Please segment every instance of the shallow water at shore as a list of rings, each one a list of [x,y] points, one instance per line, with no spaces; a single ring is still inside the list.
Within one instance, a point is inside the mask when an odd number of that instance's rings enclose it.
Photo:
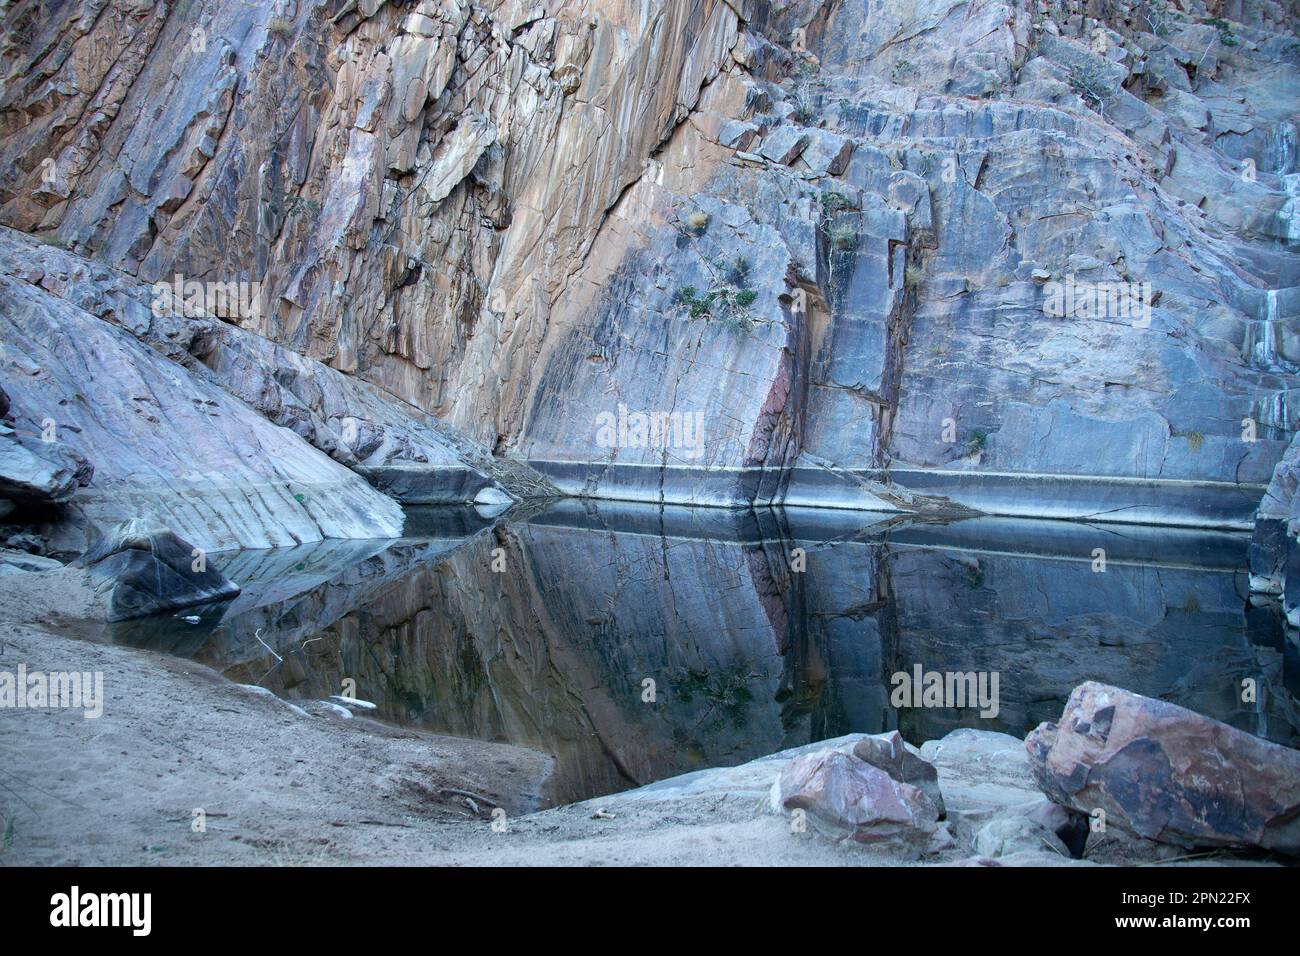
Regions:
[[[705,767],[737,764],[781,749],[852,732],[900,731],[915,744],[964,726],[1023,735],[1043,720],[1055,720],[1072,688],[1089,678],[1163,698],[1292,747],[1300,743],[1300,659],[1276,607],[1248,600],[1245,536],[1227,533],[989,518],[938,526],[861,513],[803,510],[740,512],[564,501],[528,518],[487,519],[468,509],[413,509],[401,541],[335,541],[297,548],[213,556],[244,592],[228,604],[113,627],[113,640],[197,659],[241,683],[259,684],[300,703],[343,693],[376,703],[379,719],[442,733],[533,747],[556,757],[544,805],[585,799]],[[899,706],[893,691],[920,671],[975,673],[997,681],[996,716],[977,706]],[[1254,701],[1242,700],[1246,679],[1258,688]]]

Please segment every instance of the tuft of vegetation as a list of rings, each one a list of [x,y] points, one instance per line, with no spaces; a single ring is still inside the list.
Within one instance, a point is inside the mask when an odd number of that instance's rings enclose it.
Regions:
[[[916,265],[910,265],[905,269],[904,280],[905,288],[914,290],[918,288],[924,280],[925,274],[924,269]]]
[[[915,74],[916,68],[914,64],[907,58],[900,58],[893,66],[891,70],[891,81],[897,84],[901,84],[904,79]]]
[[[854,202],[848,194],[837,190],[830,190],[820,195],[820,201],[824,209],[830,212],[836,212],[854,208]]]
[[[1100,112],[1105,99],[1110,93],[1106,80],[1102,73],[1094,67],[1075,66],[1071,70],[1068,80],[1069,85],[1074,92],[1079,95],[1090,109]]]
[[[794,93],[794,108],[791,116],[804,126],[812,124],[817,114],[816,103],[815,99],[809,91],[801,88]]]
[[[757,299],[757,292],[749,286],[750,265],[744,257],[738,256],[735,260],[720,269],[722,275],[709,291],[703,294],[693,285],[684,285],[677,290],[676,303],[686,310],[691,319],[707,318],[719,322],[726,327],[738,331],[748,330],[757,322],[750,308]]]
[[[293,35],[293,26],[292,22],[284,18],[275,18],[270,20],[267,26],[268,33],[280,37],[287,37]]]
[[[1199,453],[1204,446],[1205,439],[1203,434],[1194,430],[1186,433],[1184,437],[1187,439],[1189,450],[1194,454]]]
[[[305,196],[301,196],[290,193],[281,194],[281,201],[285,206],[285,216],[301,216],[316,217],[321,210],[321,204],[314,199],[309,199]]]
[[[1233,32],[1229,22],[1221,18],[1212,18],[1205,20],[1206,24],[1212,26],[1218,31],[1220,43],[1226,47],[1232,47],[1238,45],[1238,41]]]
[[[971,455],[982,452],[986,447],[988,435],[984,430],[975,430],[971,435],[967,443],[967,455]]]
[[[736,668],[726,668],[719,675],[706,670],[688,669],[683,676],[671,678],[671,683],[675,697],[687,705],[693,703],[698,696],[709,706],[703,718],[726,722],[737,728],[743,727],[747,719],[747,711],[755,698],[748,685],[763,675]]]
[[[827,235],[836,248],[846,250],[853,248],[858,243],[858,233],[853,227],[846,224],[839,224],[829,228]]]
[[[1139,7],[1139,14],[1145,18],[1151,33],[1160,37],[1167,37],[1171,30],[1171,24],[1176,15],[1170,8],[1166,0],[1148,0],[1145,11]]]
[[[705,230],[710,220],[709,214],[702,211],[695,211],[686,216],[685,223],[690,230],[699,233]]]

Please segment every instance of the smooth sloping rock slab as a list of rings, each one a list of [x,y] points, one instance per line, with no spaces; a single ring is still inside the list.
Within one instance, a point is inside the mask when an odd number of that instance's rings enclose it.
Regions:
[[[1104,811],[1108,822],[1149,839],[1184,846],[1254,846],[1293,854],[1300,853],[1300,751],[1274,744],[1184,708],[1090,681],[1074,689],[1058,724],[1043,723],[1025,739],[1032,771],[1041,789],[1055,802],[1088,814],[1097,807]]]
[[[773,801],[786,810],[803,809],[818,823],[834,832],[846,832],[854,841],[871,844],[893,841],[927,844],[938,828],[939,812],[934,803],[920,788],[893,779],[888,773],[840,750],[824,750],[794,757],[782,772],[774,788]]]
[[[92,579],[109,588],[107,619],[112,622],[144,617],[192,606],[234,598],[241,591],[191,546],[169,530],[140,520],[124,523],[89,550],[80,561],[91,570]]]
[[[144,517],[165,526],[203,550],[276,547],[329,538],[392,538],[402,534],[403,516],[399,505],[287,428],[277,426],[210,381],[137,341],[131,334],[32,284],[0,273],[0,368],[18,435],[40,434],[43,421],[52,421],[57,439],[96,466],[92,482],[71,496],[66,507],[74,515],[52,536],[61,550],[84,550],[88,540],[131,518]]]

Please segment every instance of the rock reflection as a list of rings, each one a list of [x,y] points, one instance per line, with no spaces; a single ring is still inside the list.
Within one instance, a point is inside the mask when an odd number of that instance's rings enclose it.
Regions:
[[[258,683],[289,699],[326,699],[354,681],[356,696],[377,703],[380,719],[433,731],[534,747],[556,757],[543,804],[580,800],[703,767],[734,764],[787,747],[846,733],[897,729],[917,743],[966,725],[1023,735],[1040,721],[1057,718],[1072,687],[1091,678],[1170,700],[1282,743],[1297,745],[1297,648],[1275,608],[1247,605],[1244,538],[1222,533],[989,519],[937,526],[829,511],[736,512],[568,502],[531,518],[491,521],[448,509],[421,511],[410,524],[421,537],[231,556],[221,569],[245,588],[239,599],[195,622],[176,617],[118,629],[116,639],[194,657],[239,682]],[[976,708],[890,706],[891,674],[924,670],[999,673],[998,717],[981,719]],[[1252,701],[1243,700],[1243,680],[1259,688]]]

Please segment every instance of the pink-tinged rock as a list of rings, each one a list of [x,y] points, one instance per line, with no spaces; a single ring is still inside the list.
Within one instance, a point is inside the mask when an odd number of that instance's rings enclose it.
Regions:
[[[864,737],[853,748],[853,755],[878,769],[885,771],[892,779],[921,789],[934,803],[941,819],[945,816],[945,808],[935,767],[918,755],[916,751],[908,746],[897,730],[883,734]]]
[[[1186,709],[1103,684],[1087,682],[1074,689],[1058,724],[1043,723],[1026,738],[1031,767],[1039,787],[1055,802],[1088,814],[1100,807],[1109,823],[1156,841],[1184,846],[1253,846],[1293,854],[1300,853],[1300,752],[1262,739]]]
[[[928,844],[938,829],[939,813],[932,800],[919,788],[893,779],[887,773],[841,750],[826,750],[795,757],[784,769],[777,783],[777,801],[784,810],[802,809],[824,827],[844,833],[859,842],[870,844],[892,841]]]

